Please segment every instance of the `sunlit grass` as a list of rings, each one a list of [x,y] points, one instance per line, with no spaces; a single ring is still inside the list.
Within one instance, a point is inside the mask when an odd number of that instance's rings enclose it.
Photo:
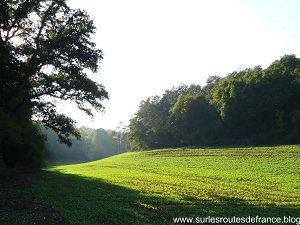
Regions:
[[[299,214],[300,200],[300,146],[281,146],[273,147],[202,149],[168,149],[131,153],[127,153],[98,161],[81,164],[49,167],[46,171],[51,171],[56,176],[51,181],[44,179],[36,188],[46,194],[53,192],[54,184],[61,190],[62,196],[66,201],[67,206],[60,206],[54,198],[47,199],[61,208],[64,215],[72,221],[78,221],[75,217],[83,218],[91,213],[90,220],[101,217],[109,224],[119,224],[114,220],[122,220],[122,224],[161,224],[172,223],[171,218],[177,216],[206,216],[210,215],[219,216],[246,216],[259,214],[266,216],[279,216]],[[76,201],[80,202],[80,208],[92,210],[85,215],[86,210],[81,210],[70,206]],[[133,220],[124,219],[125,215],[135,215]],[[100,208],[94,209],[96,203]],[[111,218],[111,213],[117,214]]]
[[[261,203],[271,203],[277,205],[299,203],[300,179],[300,150],[298,146],[262,148],[228,149],[191,149],[159,150],[147,152],[129,153],[99,161],[77,165],[60,166],[49,169],[53,171],[59,171],[63,173],[74,174],[97,179],[100,178],[110,183],[124,186],[141,192],[145,194],[182,198],[188,195],[201,199],[211,199],[214,194],[240,198],[250,202],[257,201]]]

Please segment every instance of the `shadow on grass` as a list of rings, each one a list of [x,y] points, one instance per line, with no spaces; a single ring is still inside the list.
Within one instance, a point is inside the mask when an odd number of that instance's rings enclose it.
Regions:
[[[233,216],[242,217],[250,216],[279,217],[288,216],[299,217],[300,213],[300,205],[288,206],[281,206],[269,205],[260,206],[248,203],[241,199],[233,198],[223,196],[213,195],[211,201],[204,201],[188,196],[184,196],[180,199],[152,196],[146,195],[135,190],[108,183],[100,179],[94,179],[56,172],[44,172],[38,182],[26,192],[28,198],[41,203],[48,205],[50,211],[55,209],[59,214],[61,218],[60,222],[55,224],[76,224],[80,225],[105,224],[124,224],[174,224],[173,217],[203,217],[212,216],[219,217],[224,216],[228,217]],[[42,221],[34,224],[46,224]],[[46,219],[42,215],[39,217]]]
[[[76,224],[80,225],[107,224],[174,224],[173,217],[228,217],[232,216],[241,217],[253,216],[272,217],[281,217],[286,216],[299,217],[300,213],[300,204],[288,206],[263,205],[259,206],[257,202],[252,204],[240,199],[216,195],[212,195],[210,200],[206,201],[189,196],[184,196],[176,198],[172,198],[157,196],[150,196],[134,190],[117,185],[108,183],[104,180],[85,177],[57,172],[42,172],[32,186],[23,190],[15,190],[19,200],[14,203],[17,209],[22,210],[22,206],[25,213],[34,213],[35,218],[33,219],[25,215],[21,218],[11,218],[10,222],[3,220],[1,224]],[[0,193],[1,200],[5,199],[6,195]],[[21,213],[13,215],[16,217],[20,217]],[[14,223],[9,223],[12,221],[18,221]],[[2,215],[0,207],[0,216]]]
[[[31,224],[41,225],[39,224],[48,225],[57,225],[68,224],[54,207],[45,201],[40,201],[40,198],[34,194],[33,189],[34,185],[39,181],[43,173],[40,171],[14,171],[9,172],[4,178],[0,180],[0,225],[20,225]]]

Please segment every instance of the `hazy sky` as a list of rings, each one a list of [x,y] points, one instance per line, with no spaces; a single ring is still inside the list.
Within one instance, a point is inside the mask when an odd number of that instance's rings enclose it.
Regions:
[[[300,58],[300,0],[125,0],[69,0],[69,5],[73,8],[85,9],[94,21],[97,28],[97,34],[93,37],[97,45],[104,53],[104,59],[97,74],[90,74],[91,78],[105,86],[110,95],[110,100],[102,103],[106,107],[105,114],[97,114],[94,121],[68,103],[60,105],[59,109],[79,122],[77,124],[95,128],[115,129],[120,120],[127,123],[137,110],[141,101],[156,94],[162,95],[165,90],[181,84],[197,84],[204,85],[208,76],[212,75],[225,76],[229,73],[239,69],[260,65],[264,68],[283,55],[293,53]]]

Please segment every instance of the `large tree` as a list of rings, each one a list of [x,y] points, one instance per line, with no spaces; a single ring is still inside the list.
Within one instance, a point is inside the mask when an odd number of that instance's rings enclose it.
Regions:
[[[91,35],[95,33],[96,27],[86,12],[78,9],[72,9],[68,7],[65,0],[0,0],[0,118],[0,151],[4,154],[7,144],[22,142],[22,135],[27,129],[19,120],[31,121],[33,116],[41,121],[45,127],[51,128],[58,133],[59,140],[68,145],[72,145],[68,136],[73,135],[79,139],[80,135],[75,128],[75,121],[65,115],[58,113],[56,107],[56,99],[63,100],[70,100],[76,103],[79,108],[92,117],[94,109],[101,112],[104,108],[100,101],[108,98],[108,94],[104,87],[90,79],[85,72],[87,68],[95,73],[103,56],[102,51],[96,48],[95,44],[91,39]]]

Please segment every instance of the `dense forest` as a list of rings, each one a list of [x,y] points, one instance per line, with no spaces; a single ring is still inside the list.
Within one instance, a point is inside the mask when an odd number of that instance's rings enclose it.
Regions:
[[[204,87],[196,85],[174,87],[170,90],[166,90],[162,96],[153,96],[141,102],[138,111],[130,121],[130,130],[129,137],[132,150],[149,149],[182,146],[237,145],[276,144],[300,143],[300,59],[292,55],[286,55],[275,61],[265,69],[259,66],[232,72],[223,78],[216,76],[209,76]]]
[[[45,147],[46,159],[47,161],[72,162],[83,162],[101,159],[107,157],[125,152],[128,150],[128,141],[126,141],[126,135],[120,131],[113,131],[101,129],[94,129],[82,127],[77,130],[81,133],[81,140],[79,140],[74,137],[71,139],[73,144],[70,148],[66,145],[59,142],[57,134],[53,130],[49,129],[42,128],[42,132],[46,137]]]

